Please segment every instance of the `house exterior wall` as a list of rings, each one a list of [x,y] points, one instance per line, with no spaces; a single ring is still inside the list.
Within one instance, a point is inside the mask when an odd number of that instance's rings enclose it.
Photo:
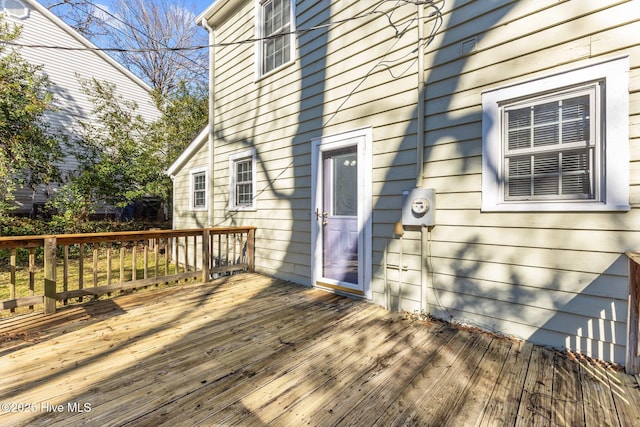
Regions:
[[[173,209],[173,229],[187,229],[208,227],[208,210],[200,210],[192,208],[190,195],[192,190],[191,183],[192,173],[195,171],[206,171],[208,167],[209,156],[208,155],[208,144],[202,142],[190,157],[186,166],[178,171],[173,177],[174,200]]]
[[[47,118],[52,130],[65,133],[72,141],[80,128],[79,120],[89,120],[94,106],[90,99],[82,90],[80,81],[95,79],[109,82],[115,85],[116,93],[126,99],[133,100],[138,104],[138,114],[148,120],[155,120],[160,114],[154,103],[147,85],[103,52],[92,50],[95,46],[38,3],[30,0],[20,0],[30,12],[23,18],[18,19],[9,15],[4,19],[22,27],[22,34],[16,42],[23,46],[18,49],[23,58],[33,65],[43,66],[42,72],[48,76],[54,98],[55,111],[49,112]],[[17,213],[30,213],[33,193],[31,189],[23,189],[16,192]],[[69,152],[61,166],[62,173],[75,170],[78,166],[75,158]],[[47,189],[44,185],[39,188],[33,199],[33,203],[44,203],[47,199]],[[42,45],[73,49],[69,50],[34,47]]]
[[[425,6],[424,43],[424,116],[418,119],[418,53],[417,9],[413,3],[297,0],[296,4],[297,46],[296,61],[260,79],[254,75],[254,45],[234,42],[254,37],[254,1],[230,1],[208,21],[215,29],[215,148],[213,202],[214,225],[256,225],[256,270],[305,285],[311,285],[311,229],[315,220],[311,211],[311,139],[370,126],[372,130],[372,279],[370,285],[372,301],[394,310],[421,311],[450,320],[624,364],[626,337],[627,262],[623,251],[637,248],[640,190],[638,177],[640,125],[640,43],[637,38],[640,12],[636,1],[447,1]],[[629,60],[629,209],[604,212],[492,212],[482,211],[483,93],[501,87],[572,70],[623,56]],[[237,212],[228,210],[229,156],[248,148],[256,148],[257,185],[255,210]],[[402,236],[394,235],[394,224],[401,219],[402,192],[419,185],[437,190],[436,227],[419,229],[406,227]],[[419,144],[424,148],[423,168],[416,164]],[[176,183],[176,198],[186,197]]]
[[[437,316],[456,319],[544,344],[576,350],[599,358],[623,363],[626,338],[627,263],[624,251],[638,247],[638,152],[635,147],[638,137],[640,43],[630,35],[637,31],[640,14],[637,2],[543,2],[504,3],[466,2],[446,17],[445,28],[457,25],[456,30],[439,34],[425,60],[430,68],[427,82],[425,186],[438,188],[438,224],[431,233],[428,253],[430,311]],[[629,59],[630,210],[614,212],[481,212],[482,112],[479,102],[483,91],[539,77],[563,73],[602,60],[627,55]],[[495,21],[491,28],[478,34],[478,50],[465,58],[456,55],[462,41],[475,34],[474,27],[487,28],[487,20]]]

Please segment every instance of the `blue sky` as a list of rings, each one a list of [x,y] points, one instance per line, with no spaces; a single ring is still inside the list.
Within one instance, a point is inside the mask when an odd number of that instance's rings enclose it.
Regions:
[[[198,15],[208,8],[213,2],[213,0],[194,0],[194,5],[193,12],[197,15]]]
[[[214,0],[182,0],[182,2],[194,15],[194,17],[197,16],[205,10],[212,4],[213,4]],[[109,0],[94,0],[95,4],[104,5],[108,7],[113,3]]]
[[[179,0],[173,3],[175,4],[179,4],[185,7],[193,16],[192,23],[194,27],[198,28],[200,32],[205,38],[203,40],[206,44],[206,31],[196,23],[196,17],[202,13],[217,0]],[[118,0],[92,0],[91,2],[98,7],[109,11],[113,11],[112,5]],[[112,23],[112,25],[118,26],[120,24],[105,16],[105,20]],[[53,2],[56,0],[38,0],[45,4]],[[100,40],[95,38],[91,40],[98,45],[100,45]],[[155,0],[148,0],[149,2],[153,2]],[[52,11],[56,14],[56,9]]]

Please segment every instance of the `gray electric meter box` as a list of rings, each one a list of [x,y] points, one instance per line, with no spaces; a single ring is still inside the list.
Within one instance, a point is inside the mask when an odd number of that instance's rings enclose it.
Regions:
[[[403,191],[402,224],[406,226],[435,226],[435,201],[436,193],[434,188],[415,188],[409,191]]]

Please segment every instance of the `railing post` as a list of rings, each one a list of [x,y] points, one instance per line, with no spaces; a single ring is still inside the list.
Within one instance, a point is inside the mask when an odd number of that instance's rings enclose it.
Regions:
[[[56,237],[48,237],[44,239],[44,314],[52,314],[56,312],[56,250],[57,248]]]
[[[631,374],[637,374],[640,370],[640,353],[639,342],[640,320],[640,267],[639,263],[640,259],[640,253],[634,252],[627,252],[629,269],[628,309],[627,322],[627,344],[625,366],[626,373]]]
[[[209,248],[210,232],[208,229],[204,229],[202,235],[202,254],[201,258],[202,266],[202,282],[209,282],[210,266],[210,252]]]
[[[252,228],[248,230],[247,237],[247,259],[249,272],[254,272],[255,264],[255,259],[254,261],[255,253],[255,230],[256,229]]]

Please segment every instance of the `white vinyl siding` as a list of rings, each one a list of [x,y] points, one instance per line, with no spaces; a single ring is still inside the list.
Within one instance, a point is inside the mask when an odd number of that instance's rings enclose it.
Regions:
[[[296,0],[296,25],[301,29],[338,22],[342,24],[297,34],[295,62],[268,78],[258,79],[254,45],[232,43],[255,38],[257,1],[246,1],[209,20],[216,27],[216,43],[230,43],[215,50],[215,148],[213,209],[215,225],[257,225],[256,271],[309,286],[311,282],[311,140],[372,125],[372,299],[376,304],[418,313],[426,295],[429,314],[609,360],[624,361],[626,322],[627,266],[623,251],[638,248],[640,192],[640,19],[637,3],[606,0],[513,2],[508,0],[448,2],[433,17],[425,5],[425,28],[430,36],[425,48],[423,76],[416,66],[417,32],[415,26],[400,38],[397,32],[403,23],[416,22],[416,4],[383,5],[355,0],[324,1]],[[484,95],[538,81],[521,93],[508,94],[494,100],[496,124],[490,132],[501,132],[499,106],[548,96],[596,82],[605,81],[605,148],[599,155],[606,182],[597,183],[592,199],[504,201],[504,186],[495,185],[484,191],[486,179],[498,184],[497,175],[485,174],[483,132],[490,111],[483,108]],[[437,225],[427,232],[405,229],[402,239],[394,237],[394,224],[399,219],[403,192],[416,186],[416,141],[424,141],[423,187],[437,189]],[[256,193],[260,211],[229,211],[231,171],[228,157],[249,147],[257,147]],[[590,67],[626,57],[626,71],[612,81]],[[417,83],[422,77],[426,83],[424,117],[417,117]],[[499,137],[493,171],[506,167]],[[370,14],[375,7],[393,9],[392,23],[382,14]],[[424,119],[425,135],[417,135],[418,121]],[[536,209],[514,209],[523,204],[534,204]],[[468,40],[475,38],[475,47],[467,49]],[[583,69],[583,75],[567,80]]]
[[[28,13],[23,13],[23,19],[14,22],[22,27],[21,37],[16,42],[23,46],[19,48],[20,55],[31,64],[41,66],[51,83],[51,88],[55,110],[46,114],[46,120],[51,132],[62,132],[71,143],[75,142],[81,129],[79,120],[91,120],[92,111],[94,107],[90,97],[83,91],[80,81],[95,79],[108,82],[115,85],[116,94],[127,100],[135,101],[138,108],[137,113],[149,122],[159,118],[160,114],[154,103],[149,87],[102,51],[91,49],[92,44],[36,1],[21,1],[20,3],[28,8]],[[32,203],[41,204],[46,202],[56,188],[56,184],[47,183],[37,187],[35,193],[30,189],[26,188],[16,191],[17,208],[13,213],[30,213]],[[72,144],[64,148],[66,155],[60,166],[63,175],[73,173],[78,167],[76,159],[72,154],[74,149]],[[5,9],[13,9],[15,13],[22,13],[17,1],[5,0],[4,5]],[[107,205],[104,209],[100,208],[98,213],[108,213],[114,210]],[[43,48],[30,46],[47,45],[55,48]]]
[[[189,154],[189,158],[185,162],[183,166],[172,170],[173,190],[173,207],[174,211],[173,220],[173,228],[177,229],[196,228],[209,225],[209,211],[212,201],[210,174],[209,169],[207,165],[209,157],[208,145],[205,140],[200,140]],[[205,202],[207,206],[197,209],[193,209],[194,203],[193,196],[194,188],[193,183],[195,174],[202,174],[206,174],[207,179],[205,180],[206,190]]]

